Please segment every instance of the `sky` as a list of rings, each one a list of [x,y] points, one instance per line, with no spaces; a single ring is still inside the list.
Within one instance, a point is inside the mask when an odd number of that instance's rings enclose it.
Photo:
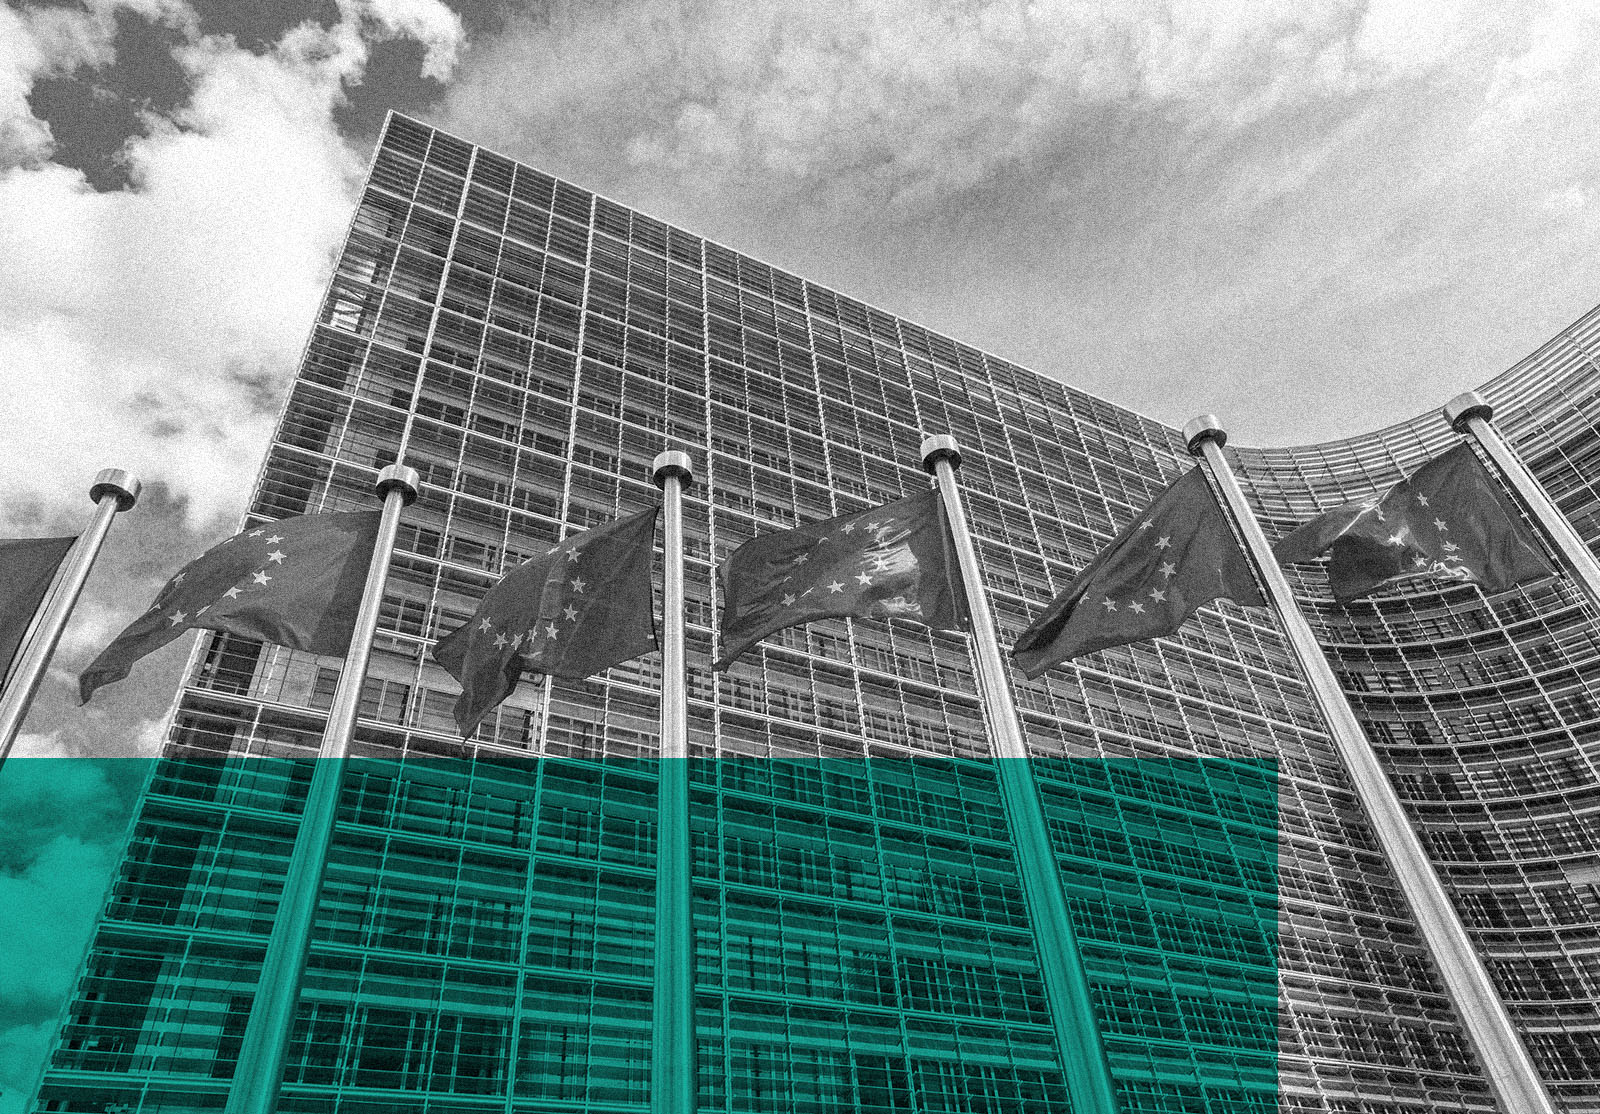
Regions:
[[[1508,367],[1600,300],[1600,9],[1584,0],[1119,0],[1063,2],[548,0],[285,0],[268,4],[201,0],[7,1],[0,24],[0,537],[77,533],[88,519],[87,487],[100,467],[131,468],[146,484],[139,507],[119,518],[15,753],[104,760],[70,764],[11,761],[0,776],[0,1005],[0,1114],[19,1108],[72,977],[135,793],[192,640],[183,638],[78,709],[75,675],[182,563],[232,531],[258,467],[387,109],[404,111],[697,233],[1173,425],[1215,411],[1239,444],[1288,445],[1351,435],[1424,412]]]

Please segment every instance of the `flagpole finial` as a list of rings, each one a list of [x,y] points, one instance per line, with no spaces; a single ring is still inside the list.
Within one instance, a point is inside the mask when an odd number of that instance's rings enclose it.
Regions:
[[[947,459],[953,468],[957,468],[961,465],[962,455],[957,441],[952,435],[930,435],[921,443],[920,450],[924,470],[934,474],[938,461]]]
[[[397,489],[401,492],[404,506],[409,506],[416,501],[420,487],[420,476],[415,469],[401,465],[388,465],[380,471],[375,484],[375,491],[380,499],[385,498],[391,490]]]
[[[693,474],[690,458],[686,452],[670,450],[659,453],[653,461],[651,468],[652,479],[658,487],[665,487],[666,480],[674,475],[679,478],[681,486],[686,487],[692,482]]]
[[[1459,433],[1466,431],[1468,422],[1474,418],[1480,418],[1486,421],[1492,417],[1493,409],[1477,391],[1469,391],[1456,396],[1442,408],[1442,414],[1453,430]]]
[[[125,470],[112,468],[101,470],[96,476],[94,482],[89,491],[91,501],[98,504],[106,494],[115,494],[117,501],[117,510],[121,512],[129,510],[135,505],[142,490],[142,484],[134,474]]]
[[[1199,415],[1192,419],[1184,426],[1183,433],[1187,447],[1192,455],[1200,455],[1203,443],[1209,440],[1214,441],[1219,448],[1225,446],[1227,439],[1227,432],[1216,415],[1207,413]]]

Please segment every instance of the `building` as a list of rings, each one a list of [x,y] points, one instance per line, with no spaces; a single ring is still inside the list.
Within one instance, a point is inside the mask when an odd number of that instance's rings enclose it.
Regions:
[[[248,511],[261,518],[368,506],[375,470],[399,459],[419,469],[427,488],[402,528],[283,1090],[282,1111],[538,1114],[643,1111],[648,1083],[657,655],[581,683],[528,681],[470,743],[453,737],[453,683],[424,656],[432,638],[459,625],[498,572],[564,535],[651,503],[650,459],[665,446],[690,450],[699,472],[685,505],[695,844],[700,1109],[707,1111],[1048,1112],[1068,1110],[991,769],[965,640],[897,621],[828,621],[775,636],[726,673],[711,674],[714,563],[754,534],[888,501],[925,487],[917,449],[924,433],[954,433],[967,453],[960,480],[1006,640],[1190,460],[1177,432],[400,116],[391,117]],[[1354,1114],[1493,1110],[1488,1090],[1268,612],[1218,604],[1174,638],[1102,652],[1016,687],[1116,1076],[1129,1112],[1278,1111]],[[1297,585],[1548,1081],[1570,1114],[1600,1112],[1600,721],[1590,692],[1600,671],[1600,622],[1560,580],[1485,600],[1474,587],[1420,586],[1346,609],[1333,607],[1312,568]],[[199,1112],[221,1108],[338,662],[215,635],[201,640],[34,1103],[39,1111]],[[1588,538],[1600,536],[1598,312],[1485,388],[1507,433]],[[1454,437],[1435,414],[1323,447],[1229,451],[1270,532],[1393,479]]]

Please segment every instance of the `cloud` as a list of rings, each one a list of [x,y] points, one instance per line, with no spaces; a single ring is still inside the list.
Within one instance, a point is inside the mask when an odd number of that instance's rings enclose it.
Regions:
[[[442,125],[703,234],[1177,425],[1203,409],[1222,413],[1241,443],[1287,443],[1351,434],[1412,415],[1503,369],[1593,304],[1600,268],[1595,217],[1600,39],[1590,5],[1393,0],[1138,0],[1124,4],[835,0],[787,6],[665,0],[613,3],[555,1],[469,53],[437,116]]]
[[[129,724],[118,724],[117,738],[107,739],[99,728],[105,726],[92,711],[83,713],[86,721],[70,731],[60,727],[44,732],[19,734],[8,761],[26,759],[94,759],[153,758],[158,755],[166,734],[165,718],[155,718]],[[66,679],[76,685],[76,673]]]
[[[6,156],[0,182],[0,364],[13,370],[2,410],[8,435],[0,441],[0,471],[12,486],[8,507],[77,496],[97,468],[120,465],[167,486],[198,520],[236,511],[251,481],[349,215],[366,153],[351,150],[333,120],[347,84],[360,81],[372,41],[402,36],[422,42],[426,72],[448,77],[463,40],[460,21],[440,4],[416,0],[345,1],[331,27],[303,22],[262,55],[241,49],[229,37],[197,35],[193,14],[179,4],[95,4],[89,11],[0,14],[0,100]],[[183,36],[175,55],[190,83],[190,97],[170,116],[146,115],[146,133],[130,138],[124,152],[131,188],[97,193],[78,171],[52,162],[49,129],[27,109],[25,94],[40,77],[111,64],[117,6],[176,26]]]
[[[84,0],[81,9],[55,7],[0,10],[0,169],[47,159],[54,145],[50,127],[32,115],[26,99],[37,79],[72,73],[81,67],[102,68],[115,60],[116,15],[120,10],[193,34],[195,24],[193,12],[180,0]]]
[[[0,1114],[23,1114],[25,1104],[31,1096],[29,1089],[39,1074],[41,1054],[55,1031],[54,1019],[33,1025],[17,1025],[0,1028]]]
[[[23,997],[60,998],[71,973],[62,971],[59,965],[38,962],[43,951],[61,946],[60,932],[66,925],[83,923],[95,914],[109,866],[108,847],[60,836],[45,845],[23,873],[0,877],[0,894],[8,911],[7,938],[16,942],[0,961],[0,985],[7,1000],[14,1003]]]
[[[0,954],[0,1075],[0,1094],[31,1086],[61,1002],[65,1000],[106,888],[114,849],[107,843],[92,843],[64,836],[52,839],[22,871],[0,873],[0,926],[9,945]]]
[[[53,736],[47,740],[25,735],[18,740],[39,751],[40,757],[16,756],[7,762],[4,779],[0,779],[0,814],[7,818],[8,839],[0,855],[0,868],[17,875],[32,870],[47,847],[61,839],[93,843],[120,836],[129,788],[149,767],[144,760],[100,759],[79,760],[72,747]],[[123,776],[131,772],[134,782]]]
[[[425,53],[421,69],[424,76],[443,82],[452,76],[466,38],[463,22],[456,13],[434,0],[370,0],[365,6],[365,14],[381,28],[387,37],[404,37],[413,39],[425,47]]]
[[[939,3],[926,0],[842,0],[778,6],[649,0],[622,4],[556,2],[480,49],[450,95],[449,119],[478,121],[529,150],[563,130],[564,146],[594,158],[602,149],[638,172],[709,181],[710,189],[751,184],[798,193],[828,192],[850,205],[869,199],[896,216],[915,216],[1050,154],[1065,138],[1097,132],[1107,105],[1238,129],[1270,111],[1360,83],[1352,52],[1331,49],[1357,25],[1361,5],[1260,0],[1253,3]]]

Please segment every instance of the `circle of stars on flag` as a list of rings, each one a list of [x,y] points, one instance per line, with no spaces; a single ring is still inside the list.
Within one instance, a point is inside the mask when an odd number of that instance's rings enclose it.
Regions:
[[[1163,558],[1154,571],[1162,578],[1160,584],[1152,587],[1141,596],[1137,594],[1121,602],[1110,596],[1102,596],[1101,605],[1107,613],[1122,611],[1142,615],[1151,607],[1168,602],[1167,584],[1178,572],[1177,564]],[[1158,535],[1153,543],[1156,550],[1164,553],[1172,546],[1171,533]],[[1154,528],[1156,524],[1148,519],[1139,525],[1140,533]]]
[[[149,610],[157,613],[170,604],[177,604],[164,618],[172,628],[191,621],[197,621],[224,601],[236,601],[271,584],[281,573],[289,553],[282,547],[286,537],[276,532],[269,533],[270,527],[259,527],[227,539],[213,551],[192,562],[172,578]],[[205,597],[196,595],[184,588],[190,572],[195,566],[221,557],[225,552],[231,557],[233,548],[253,540],[259,540],[262,550],[258,567],[240,577],[236,582],[213,598],[200,602]]]

